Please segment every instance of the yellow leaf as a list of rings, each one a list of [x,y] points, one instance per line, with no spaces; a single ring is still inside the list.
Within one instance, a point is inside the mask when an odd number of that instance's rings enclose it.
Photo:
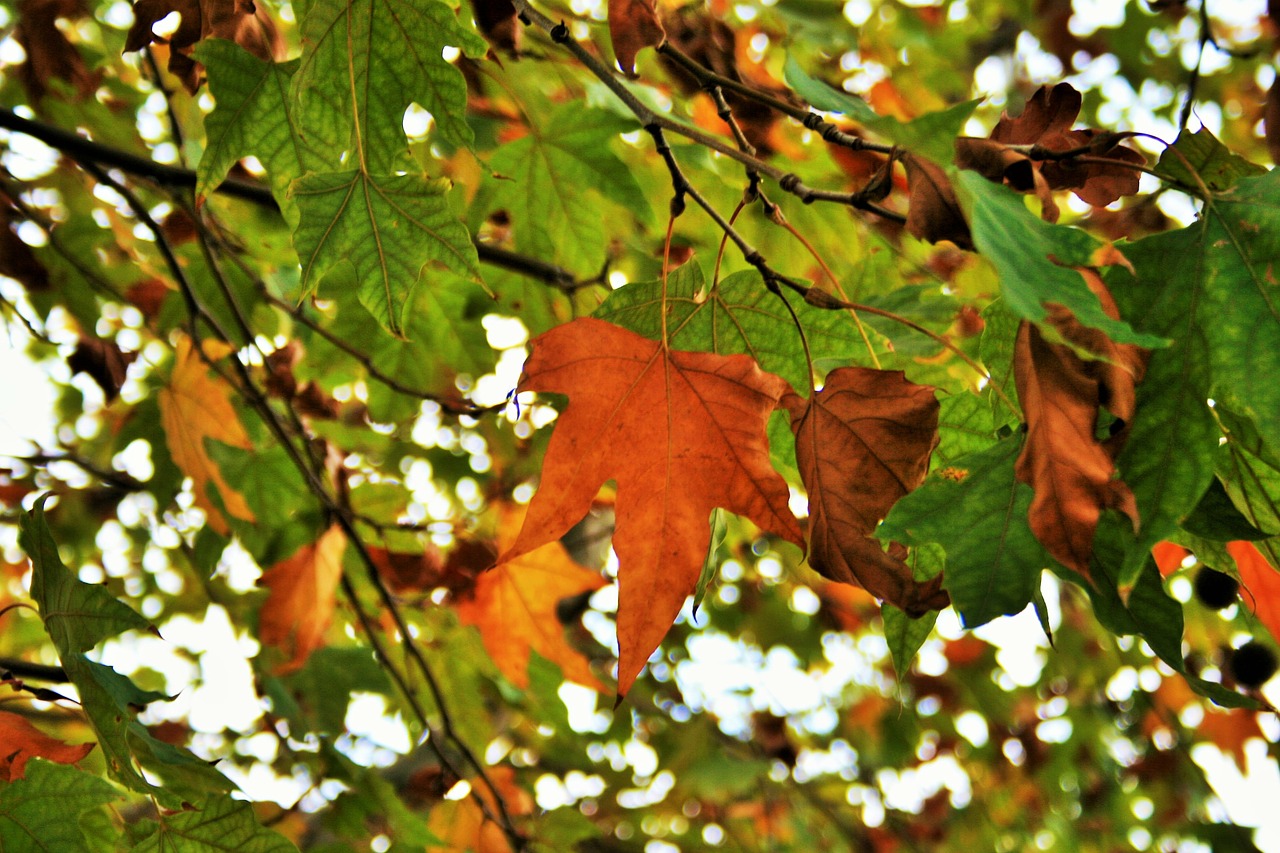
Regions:
[[[259,621],[259,638],[263,644],[282,650],[290,658],[277,669],[285,673],[302,667],[311,652],[323,645],[325,632],[333,613],[337,588],[342,572],[342,557],[346,542],[345,535],[339,526],[333,525],[315,543],[304,546],[297,553],[279,562],[266,571],[261,579],[261,584],[269,589],[269,594],[262,608]]]
[[[188,339],[183,336],[176,345],[175,364],[168,386],[159,393],[161,421],[170,453],[175,463],[193,482],[195,502],[206,514],[210,528],[225,536],[229,531],[227,521],[210,496],[210,486],[216,487],[223,507],[228,514],[244,521],[254,521],[255,517],[242,494],[228,484],[206,449],[205,441],[211,439],[233,447],[251,450],[252,444],[230,400],[230,387],[221,379],[211,375],[204,361],[194,352]],[[227,351],[216,352],[210,344],[204,351],[212,360],[224,356]]]

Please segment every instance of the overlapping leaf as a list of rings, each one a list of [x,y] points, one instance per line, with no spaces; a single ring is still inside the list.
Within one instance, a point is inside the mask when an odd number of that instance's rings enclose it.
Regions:
[[[657,15],[654,0],[608,0],[608,19],[611,38],[618,64],[626,74],[634,74],[635,57],[642,48],[660,45],[665,40],[665,31]]]
[[[810,498],[809,561],[815,570],[833,580],[860,585],[879,598],[915,616],[947,606],[940,576],[918,584],[909,565],[891,548],[889,552],[871,535],[895,502],[923,482],[932,450],[937,442],[938,405],[933,388],[909,383],[901,372],[842,367],[830,373],[822,390],[807,400],[791,393],[782,401],[791,413],[800,473]]]
[[[182,337],[176,346],[174,366],[168,384],[158,395],[161,422],[169,450],[175,464],[193,480],[193,491],[196,505],[205,511],[210,528],[225,536],[230,529],[224,513],[245,521],[254,521],[254,514],[242,494],[225,480],[220,469],[209,455],[205,442],[214,441],[246,450],[252,450],[252,444],[231,401],[231,389],[225,382],[211,374],[204,360],[192,347],[188,338]],[[225,350],[209,356],[225,355]]]
[[[125,51],[138,51],[153,42],[167,42],[170,48],[168,68],[170,72],[181,78],[189,91],[195,92],[199,83],[199,66],[190,58],[191,48],[206,37],[234,41],[262,60],[271,61],[283,48],[283,42],[265,7],[248,0],[135,0],[133,6],[134,22],[126,38]],[[152,27],[162,19],[175,12],[180,15],[180,23],[176,31],[167,39],[161,39],[152,32]]]
[[[35,759],[28,769],[26,777],[0,788],[0,838],[8,849],[36,853],[87,853],[101,848],[88,846],[79,818],[85,812],[118,799],[120,792],[104,779],[67,767]]]
[[[290,82],[299,62],[275,63],[257,58],[237,45],[221,40],[211,40],[200,45],[195,54],[207,69],[210,91],[216,99],[216,109],[205,118],[206,145],[197,170],[197,194],[204,197],[215,190],[235,163],[246,156],[255,156],[266,168],[273,193],[291,223],[296,225],[297,213],[288,198],[288,184],[308,171],[324,169],[332,141],[317,138],[318,131],[298,126],[295,105],[289,97]]]
[[[591,672],[584,657],[569,646],[564,637],[564,627],[556,617],[559,600],[603,587],[607,583],[600,574],[575,563],[560,542],[550,542],[512,560],[505,561],[478,576],[470,593],[458,603],[457,608],[461,621],[478,627],[486,649],[504,675],[519,687],[528,687],[530,654],[535,652],[559,666],[565,678],[587,686],[600,687],[599,682]],[[499,531],[499,549],[504,552],[514,543],[524,520],[524,512],[511,507],[504,511]]]
[[[764,373],[749,357],[675,351],[595,318],[565,324],[535,339],[520,389],[568,394],[571,402],[555,428],[544,464],[542,478],[520,534],[502,559],[511,561],[560,536],[587,513],[600,486],[612,478],[618,486],[616,548],[619,558],[619,695],[624,695],[695,587],[710,538],[708,517],[717,506],[741,515],[799,545],[804,539],[789,509],[787,486],[770,465],[764,424],[787,388],[782,378]]]
[[[1014,461],[1021,448],[1018,441],[1006,440],[988,449],[963,457],[932,473],[923,485],[897,502],[877,531],[878,537],[911,545],[939,543],[946,552],[944,586],[966,627],[975,627],[998,617],[1022,611],[1038,591],[1041,572],[1051,560],[1028,526],[1027,517],[1033,495],[1031,489],[1014,478]]]
[[[1054,308],[1047,319],[1063,342],[1051,343],[1036,326],[1023,322],[1015,349],[1015,377],[1019,396],[1026,415],[1027,437],[1015,469],[1019,480],[1032,486],[1035,496],[1030,509],[1030,526],[1039,540],[1057,561],[1088,577],[1094,534],[1102,511],[1110,507],[1126,513],[1137,531],[1140,520],[1134,498],[1125,482],[1113,478],[1115,457],[1134,418],[1136,387],[1145,369],[1145,354],[1132,344],[1116,344],[1099,332],[1080,325],[1068,312]],[[1079,271],[1109,313],[1117,313],[1113,300],[1096,274],[1088,269]],[[1110,436],[1105,442],[1096,438],[1100,409],[1105,408],[1116,418]]]
[[[403,337],[407,310],[414,288],[426,277],[429,265],[435,263],[465,278],[478,278],[478,259],[465,226],[453,215],[444,196],[448,186],[411,174],[383,176],[357,171],[309,174],[292,183],[290,193],[302,215],[293,239],[302,263],[302,288],[310,293],[335,269],[354,273],[359,300],[386,330]]]
[[[609,148],[610,139],[635,127],[635,123],[611,112],[568,104],[554,112],[545,126],[532,129],[530,133],[497,149],[489,162],[492,168],[510,180],[498,181],[494,203],[505,208],[512,219],[516,248],[540,259],[564,265],[584,274],[597,272],[604,261],[608,241],[605,216],[597,193],[627,208],[643,221],[651,216],[648,201],[634,174]]]
[[[240,853],[296,853],[297,847],[283,836],[259,824],[250,803],[219,795],[203,803],[200,809],[161,815],[156,829],[132,849],[132,853],[215,853],[234,850]]]
[[[406,165],[407,140],[403,128],[403,116],[410,103],[416,102],[433,115],[441,139],[451,146],[468,147],[474,137],[465,120],[466,86],[461,72],[441,56],[444,48],[451,45],[476,58],[488,49],[483,40],[463,26],[452,8],[438,0],[319,0],[309,5],[301,26],[303,53],[300,66],[293,78],[292,90],[302,128],[321,130],[324,140],[335,140],[340,146],[331,153],[331,166],[341,169],[357,168],[370,174],[390,176]]]

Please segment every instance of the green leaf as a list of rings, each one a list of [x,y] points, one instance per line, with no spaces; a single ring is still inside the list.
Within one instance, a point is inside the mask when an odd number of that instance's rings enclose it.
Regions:
[[[83,654],[104,640],[126,630],[155,631],[149,622],[112,596],[103,587],[86,584],[74,577],[62,562],[44,517],[45,495],[22,517],[19,544],[32,561],[32,595],[68,677],[77,689],[83,709],[98,738],[110,774],[131,789],[149,793],[170,808],[180,806],[183,794],[199,794],[232,787],[224,776],[186,750],[178,750],[154,739],[145,729],[133,721],[131,709],[165,698],[163,694],[141,690],[129,679],[108,666],[90,660]],[[135,757],[156,759],[169,767],[168,788],[151,784],[134,766]],[[155,760],[149,769],[157,769]]]
[[[1001,390],[1004,396],[1015,406],[1019,405],[1013,371],[1013,355],[1020,318],[1007,309],[1003,299],[995,299],[980,313],[984,323],[979,346],[979,358],[990,374],[990,382]],[[1011,411],[1001,396],[991,393],[989,399],[993,417],[1001,425],[1020,420],[1020,411]]]
[[[1113,341],[1151,348],[1165,346],[1168,341],[1157,335],[1136,332],[1127,322],[1109,317],[1081,275],[1071,267],[1091,265],[1093,253],[1101,244],[1081,229],[1047,223],[1034,216],[1026,207],[1022,196],[1007,188],[990,182],[973,172],[961,171],[953,177],[966,202],[975,245],[995,266],[999,274],[1001,293],[1006,308],[1018,317],[1040,323],[1047,315],[1046,302],[1064,305],[1084,325],[1105,332]]]
[[[259,824],[249,803],[222,796],[209,799],[199,810],[189,810],[161,816],[159,820],[159,830],[132,848],[131,853],[229,853],[288,853],[297,851],[297,847],[281,835]]]
[[[1264,445],[1254,425],[1222,406],[1217,406],[1215,411],[1225,430],[1227,440],[1218,448],[1216,461],[1218,474],[1223,478],[1226,492],[1249,525],[1267,535],[1280,535],[1280,460]],[[1250,538],[1246,536],[1236,536],[1237,540]]]
[[[540,259],[594,274],[604,262],[608,242],[605,209],[597,198],[600,193],[628,209],[644,222],[653,217],[646,196],[629,168],[608,149],[609,142],[620,133],[635,129],[636,124],[608,111],[569,104],[558,110],[543,128],[533,128],[530,133],[496,150],[489,165],[505,179],[496,182],[491,204],[505,208],[511,217],[517,249]]]
[[[708,289],[700,265],[691,261],[669,274],[667,285],[667,318],[669,342],[676,349],[727,354],[744,353],[753,356],[764,370],[783,376],[799,393],[806,394],[812,383],[795,324],[780,297],[768,291],[757,271],[742,271],[724,278],[715,289]],[[866,351],[848,313],[818,309],[797,300],[791,300],[806,334],[815,362],[848,363],[852,355]],[[593,315],[656,340],[662,331],[662,282],[633,283],[613,292]]]
[[[938,425],[939,443],[932,454],[931,463],[932,468],[945,467],[961,457],[986,449],[997,442],[990,406],[980,397],[975,394],[963,391],[941,399]]]
[[[314,291],[323,278],[335,268],[345,268],[354,273],[360,301],[386,330],[403,337],[406,311],[415,287],[424,276],[427,264],[436,263],[464,277],[479,279],[478,260],[466,228],[453,216],[444,197],[446,186],[415,175],[374,176],[358,171],[306,175],[293,183],[290,191],[302,214],[294,239],[302,265],[302,286],[305,293]]]
[[[464,27],[451,7],[437,0],[317,0],[309,6],[300,28],[303,50],[300,66],[293,79],[291,94],[299,109],[298,117],[303,130],[342,145],[329,156],[331,165],[386,177],[410,165],[402,119],[410,103],[417,103],[434,116],[440,138],[452,147],[469,147],[474,136],[466,121],[467,86],[461,72],[441,56],[445,46],[458,47],[470,57],[482,57],[488,48],[484,41]]]
[[[965,123],[980,103],[982,99],[975,99],[926,115],[905,123],[893,117],[879,115],[862,99],[834,88],[809,76],[789,54],[784,65],[784,79],[793,90],[816,108],[824,111],[841,113],[903,148],[926,157],[942,165],[949,164],[954,157],[954,141],[959,135]]]
[[[1119,594],[1119,575],[1116,567],[1121,564],[1126,542],[1132,538],[1131,524],[1113,511],[1103,513],[1094,542],[1095,553],[1090,568],[1095,584],[1087,584],[1077,574],[1054,564],[1054,571],[1063,579],[1082,586],[1086,589],[1099,622],[1116,636],[1141,636],[1163,661],[1183,676],[1195,691],[1226,707],[1254,707],[1256,703],[1248,697],[1190,674],[1187,670],[1182,652],[1183,618],[1182,605],[1166,593],[1154,559],[1148,558],[1124,601]]]
[[[34,758],[27,763],[24,778],[0,787],[0,849],[8,853],[90,853],[80,825],[80,816],[89,810],[118,799],[121,792],[105,780],[80,771],[72,767]]]
[[[1006,440],[992,447],[954,461],[949,467],[933,472],[923,485],[899,500],[876,531],[879,538],[916,546],[936,541],[946,552],[944,584],[966,627],[973,628],[999,616],[1020,613],[1033,599],[1042,570],[1051,561],[1028,527],[1027,517],[1033,490],[1014,478],[1014,466],[1022,441]]]
[[[695,590],[692,608],[692,613],[696,616],[710,584],[717,575],[720,562],[719,551],[728,534],[728,525],[725,511],[719,508],[714,508],[711,513],[710,520],[711,536],[706,559],[699,576]]]
[[[1267,169],[1251,162],[1229,150],[1207,128],[1203,127],[1194,133],[1182,132],[1171,146],[1162,153],[1154,170],[1162,176],[1178,182],[1189,188],[1198,188],[1202,182],[1208,189],[1215,191],[1228,190],[1241,179],[1266,173]]]
[[[1226,542],[1242,540],[1253,541],[1264,539],[1271,535],[1256,528],[1235,505],[1219,479],[1213,477],[1208,488],[1192,512],[1183,522],[1183,528],[1193,535],[1216,542]]]

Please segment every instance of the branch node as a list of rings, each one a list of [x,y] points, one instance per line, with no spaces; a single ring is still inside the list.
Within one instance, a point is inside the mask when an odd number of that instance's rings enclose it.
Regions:
[[[551,28],[549,35],[553,42],[560,44],[566,44],[570,39],[570,33],[566,23],[562,20],[560,23]]]

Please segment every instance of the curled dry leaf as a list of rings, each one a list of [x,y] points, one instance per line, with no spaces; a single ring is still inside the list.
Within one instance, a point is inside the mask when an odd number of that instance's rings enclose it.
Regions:
[[[941,575],[923,583],[915,581],[911,568],[892,547],[888,553],[871,534],[898,499],[921,484],[927,472],[930,456],[937,443],[938,405],[933,388],[909,382],[901,371],[884,371],[861,368],[841,368],[831,372],[823,389],[807,400],[791,393],[783,401],[791,413],[798,467],[810,499],[810,565],[827,578],[858,586],[913,615],[948,606]]]
[[[301,667],[309,655],[324,644],[324,634],[333,613],[337,587],[341,577],[346,538],[340,527],[333,525],[316,542],[304,546],[292,556],[278,562],[263,574],[260,583],[270,591],[259,616],[259,638],[263,644],[282,650],[289,658],[276,669],[280,672],[291,672]]]
[[[642,48],[659,46],[665,40],[665,31],[657,15],[654,0],[608,0],[608,20],[611,38],[618,64],[626,74],[634,74],[635,57]]]
[[[137,353],[124,353],[115,342],[94,337],[81,336],[74,351],[66,360],[73,373],[85,373],[101,388],[108,404],[116,399],[125,380],[128,366],[137,358]]]
[[[1113,477],[1116,457],[1128,433],[1136,403],[1136,386],[1145,371],[1146,352],[1132,344],[1115,344],[1100,331],[1083,326],[1063,306],[1049,305],[1048,322],[1065,343],[1050,342],[1037,326],[1024,321],[1019,328],[1014,351],[1014,368],[1017,390],[1026,415],[1027,438],[1016,464],[1017,479],[1032,486],[1035,493],[1028,516],[1032,532],[1056,560],[1089,579],[1093,538],[1102,510],[1109,507],[1126,513],[1137,528],[1139,520],[1135,498],[1125,483]],[[1118,317],[1119,311],[1105,286],[1094,270],[1079,270],[1109,316]],[[1115,417],[1109,439],[1097,438],[1098,414],[1104,407]]]
[[[624,695],[696,587],[710,541],[709,513],[718,507],[734,512],[802,547],[803,535],[789,508],[789,488],[771,464],[765,423],[789,387],[783,378],[763,372],[750,356],[672,351],[661,344],[595,318],[581,318],[536,337],[519,390],[568,394],[569,404],[557,423],[544,460],[541,482],[517,539],[500,559],[510,562],[561,536],[588,513],[601,486],[612,478],[617,486],[615,549],[619,558],[619,696]]]
[[[71,745],[45,734],[20,715],[0,710],[0,779],[10,783],[23,778],[27,762],[34,757],[65,764],[72,764],[86,757],[96,744],[90,743]]]
[[[169,45],[168,71],[182,80],[188,91],[194,93],[200,85],[200,65],[188,55],[197,43],[207,38],[219,38],[235,42],[260,59],[271,61],[282,58],[285,44],[264,5],[248,0],[136,0],[133,7],[135,20],[126,37],[125,52],[137,51],[154,42]],[[181,21],[176,31],[166,39],[156,35],[151,28],[159,21],[175,11],[181,15]]]
[[[947,239],[964,249],[973,249],[972,238],[954,189],[943,168],[924,158],[908,154],[902,158],[907,172],[909,195],[909,208],[906,225],[907,230],[912,236],[934,243]]]
[[[518,22],[515,8],[511,0],[470,0],[477,26],[490,44],[514,55],[519,50],[522,28]]]

